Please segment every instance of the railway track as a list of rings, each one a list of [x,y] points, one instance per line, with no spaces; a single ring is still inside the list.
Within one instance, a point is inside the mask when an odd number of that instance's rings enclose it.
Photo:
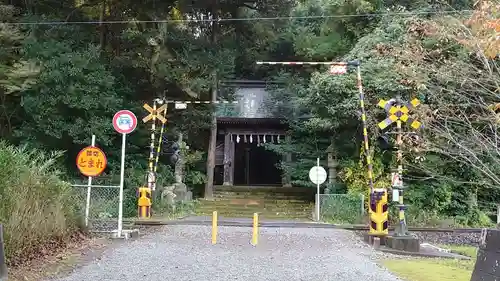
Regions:
[[[441,233],[478,233],[480,234],[484,228],[446,228],[424,227],[409,227],[408,231],[413,232],[418,232]],[[342,228],[347,230],[362,231],[368,231],[368,226],[362,225],[339,225],[339,228]],[[394,227],[389,227],[389,231],[394,231]]]
[[[409,227],[409,231],[412,235],[417,237],[423,242],[438,244],[444,244],[467,245],[477,246],[481,239],[481,233],[484,228],[455,228],[421,227]],[[302,221],[286,221],[264,220],[259,223],[259,227],[268,228],[324,228],[343,229],[355,232],[361,236],[369,230],[368,226],[359,224],[355,225],[340,225]],[[131,228],[148,229],[157,228],[163,225],[212,225],[211,217],[191,217],[189,218],[183,218],[175,220],[169,220],[158,218],[154,218],[146,220],[140,220],[136,219],[124,220],[124,228]],[[235,219],[225,218],[218,221],[218,226],[252,227],[252,221],[248,219]],[[114,230],[116,227],[113,223],[115,220],[107,227]],[[395,229],[390,227],[388,231],[393,232]]]
[[[481,235],[483,228],[447,228],[425,227],[409,227],[410,236],[411,235],[418,238],[422,242],[430,243],[435,245],[448,244],[470,246],[479,246],[481,239]],[[349,226],[343,226],[342,228],[355,232],[361,236],[368,231],[368,227],[363,225],[353,225]],[[390,233],[395,229],[390,228]]]
[[[350,224],[333,224],[299,221],[281,221],[265,220],[258,223],[262,227],[281,227],[288,228],[286,227],[305,228],[333,228],[357,231],[369,231],[369,226],[358,224],[354,225]],[[211,225],[211,217],[199,217],[195,219],[164,220],[160,219],[136,220],[132,221],[131,223],[137,226],[139,225],[143,226],[164,225]],[[410,232],[448,233],[479,233],[479,235],[484,228],[447,228],[425,227],[409,227]],[[252,227],[252,220],[234,219],[220,219],[218,224],[222,226],[231,226]],[[389,227],[389,231],[394,231],[394,227]]]

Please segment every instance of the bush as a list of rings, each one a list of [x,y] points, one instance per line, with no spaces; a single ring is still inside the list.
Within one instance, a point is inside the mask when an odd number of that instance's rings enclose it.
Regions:
[[[364,198],[361,194],[330,194],[326,195],[322,195],[320,201],[320,210],[321,220],[329,223],[342,224],[354,224],[361,223],[363,219],[363,213],[362,206]]]
[[[79,229],[79,219],[77,215],[77,207],[74,203],[71,185],[60,180],[61,173],[56,167],[56,160],[62,153],[57,153],[50,155],[38,150],[29,150],[24,147],[19,148],[8,145],[4,142],[0,142],[0,194],[2,201],[0,208],[0,221],[4,227],[5,249],[8,262],[12,265],[35,256],[42,245],[47,245],[55,241],[60,241],[67,238]]]

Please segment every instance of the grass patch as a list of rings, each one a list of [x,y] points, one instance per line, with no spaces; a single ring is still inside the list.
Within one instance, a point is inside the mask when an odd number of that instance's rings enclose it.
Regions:
[[[159,200],[154,209],[153,210],[153,217],[161,217],[165,219],[174,220],[186,216],[194,214],[196,209],[199,204],[199,200],[193,200],[186,202],[175,202],[175,205],[170,205],[165,202]]]
[[[474,259],[477,257],[477,253],[478,249],[475,247],[468,246],[450,245],[439,245],[439,247],[446,249],[448,249],[455,253],[470,257]]]
[[[38,150],[29,150],[24,147],[20,148],[8,145],[4,142],[0,142],[0,196],[2,200],[0,207],[0,221],[4,226],[5,250],[9,265],[16,265],[30,259],[36,258],[67,242],[70,237],[79,229],[80,219],[77,215],[78,211],[74,199],[72,187],[60,179],[61,173],[57,168],[56,159],[61,153],[50,155]]]
[[[441,247],[452,250],[454,252],[471,257],[472,260],[441,259],[433,258],[421,258],[384,260],[382,264],[392,272],[405,280],[410,281],[470,281],[471,276],[474,266],[477,252],[477,248],[468,246],[442,245]]]
[[[383,265],[389,269],[389,270],[405,280],[412,281],[470,281],[471,276],[474,263],[470,261],[451,260],[429,259],[412,259],[408,260],[387,260],[383,262]]]

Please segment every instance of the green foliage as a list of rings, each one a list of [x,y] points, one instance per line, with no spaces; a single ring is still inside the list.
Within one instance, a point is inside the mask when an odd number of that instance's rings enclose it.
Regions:
[[[192,200],[188,202],[175,202],[175,205],[169,205],[164,202],[158,201],[158,206],[156,206],[156,215],[158,215],[172,219],[176,219],[195,214],[196,209],[200,202],[196,200]]]
[[[320,210],[321,220],[326,222],[338,224],[357,224],[363,222],[365,208],[363,202],[365,197],[360,193],[352,193],[348,194],[334,194],[322,195],[320,201]]]
[[[206,183],[206,175],[200,171],[198,166],[202,162],[203,158],[203,154],[201,151],[191,150],[186,146],[185,141],[181,148],[182,154],[184,158],[185,164],[185,172],[184,170],[185,176],[184,182],[190,187]]]
[[[26,136],[28,131],[38,142],[48,145],[57,140],[58,145],[69,143],[83,144],[88,143],[88,136],[94,133],[101,144],[108,145],[112,142],[109,135],[114,131],[109,124],[109,117],[117,110],[122,102],[117,96],[114,78],[100,62],[100,52],[97,47],[91,46],[80,51],[73,50],[69,44],[53,40],[41,41],[28,39],[25,45],[26,58],[40,62],[43,68],[35,85],[21,93],[23,97],[22,105],[26,113],[26,120],[23,124],[22,130],[18,132],[19,136]],[[51,144],[48,148],[55,148]]]
[[[366,194],[369,190],[367,184],[369,181],[367,172],[368,168],[366,164],[361,160],[356,162],[351,160],[347,160],[340,164],[343,168],[339,174],[339,177],[342,182],[346,184],[348,193],[356,193],[354,194],[362,193]],[[374,188],[386,188],[391,185],[390,179],[387,174],[384,170],[384,166],[381,161],[379,157],[373,159],[373,170]]]

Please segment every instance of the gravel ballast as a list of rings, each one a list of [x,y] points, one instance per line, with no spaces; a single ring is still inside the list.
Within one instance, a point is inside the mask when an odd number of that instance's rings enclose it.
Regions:
[[[443,244],[455,245],[462,246],[471,246],[476,247],[480,244],[481,238],[481,233],[467,233],[445,232],[432,232],[414,231],[409,234],[419,239],[420,243],[428,243],[436,245]],[[367,231],[354,231],[358,237],[362,237]],[[390,233],[391,236],[393,233]]]
[[[399,279],[377,264],[376,260],[383,255],[369,248],[353,233],[345,230],[331,229],[260,228],[259,244],[255,247],[250,244],[252,228],[240,227],[220,227],[218,245],[211,245],[211,228],[207,226],[178,226],[165,226],[160,230],[133,241],[128,241],[119,246],[104,253],[100,259],[77,269],[68,276],[56,280],[63,281],[86,281],[91,280],[114,281],[130,281],[142,280],[155,281],[173,280],[180,281],[256,280],[277,281],[335,280],[350,281],[364,280],[379,281],[395,281]]]
[[[481,239],[481,233],[456,233],[450,232],[446,233],[420,232],[414,232],[413,235],[419,238],[421,242],[425,242],[435,244],[449,244],[465,246],[473,246],[477,247]]]

